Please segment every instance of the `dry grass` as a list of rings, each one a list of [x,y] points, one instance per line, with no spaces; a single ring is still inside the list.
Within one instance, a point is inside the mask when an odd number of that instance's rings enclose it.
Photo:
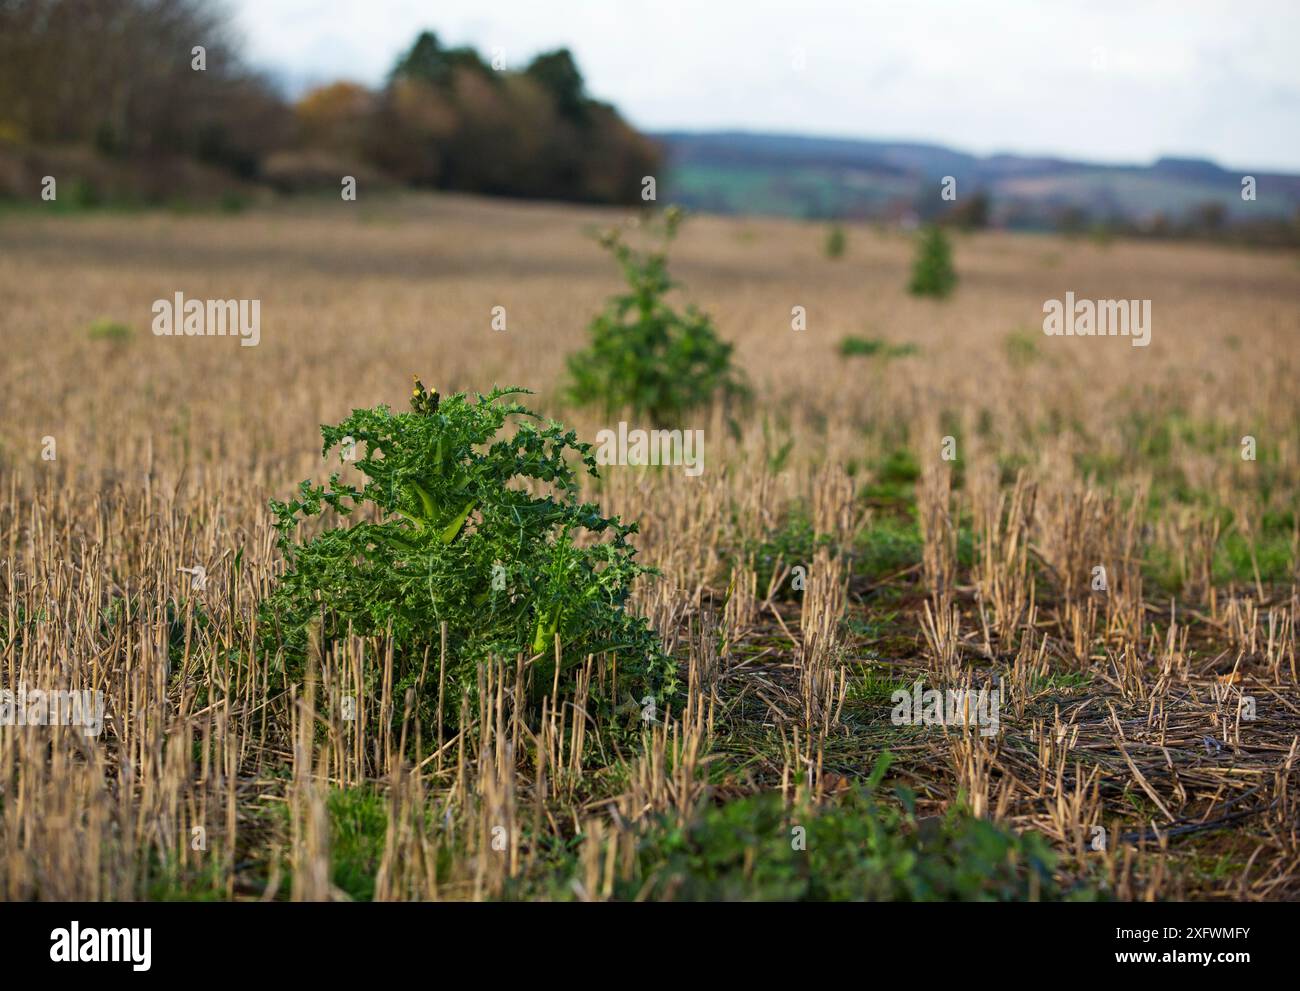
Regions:
[[[102,690],[109,716],[98,740],[75,729],[0,727],[0,892],[5,898],[342,897],[339,869],[350,857],[370,866],[374,898],[610,897],[637,874],[637,837],[655,815],[687,822],[701,804],[778,789],[792,807],[834,804],[887,748],[897,756],[888,781],[914,790],[922,817],[960,805],[1014,830],[1037,829],[1053,843],[1060,882],[1102,884],[1117,897],[1300,897],[1300,705],[1296,653],[1300,404],[1297,400],[1300,271],[1294,255],[988,234],[957,238],[958,292],[945,304],[906,295],[911,242],[898,232],[851,229],[846,258],[827,262],[817,225],[697,218],[686,229],[673,265],[690,298],[712,313],[755,386],[755,407],[703,415],[705,474],[611,468],[594,493],[606,510],[642,521],[641,554],[664,574],[639,590],[637,604],[661,632],[689,686],[643,730],[592,717],[590,700],[610,696],[615,675],[605,658],[571,658],[539,716],[517,710],[523,661],[483,669],[476,701],[440,697],[442,657],[429,656],[424,687],[460,719],[424,726],[386,678],[368,695],[363,670],[387,671],[386,644],[359,640],[318,652],[308,682],[291,686],[254,651],[255,611],[279,569],[266,502],[321,474],[317,426],[375,402],[402,403],[412,370],[444,392],[518,383],[589,440],[603,423],[560,404],[558,375],[617,276],[587,235],[618,216],[573,208],[414,196],[380,203],[303,206],[244,216],[0,217],[0,350],[0,685]],[[1004,693],[999,734],[891,724],[890,688],[982,686],[997,677]],[[152,337],[149,305],[174,294],[262,299],[262,343]],[[1153,341],[1045,338],[1038,330],[1044,299],[1077,296],[1153,300]],[[370,857],[351,852],[338,796],[372,795],[380,822]],[[842,359],[835,347],[849,333],[916,345],[907,357]],[[134,328],[129,341],[91,340],[85,328],[104,317]],[[1259,461],[1239,457],[1244,434],[1258,438]],[[808,331],[789,329],[794,305],[808,308]],[[199,565],[209,574],[201,592],[181,569]],[[958,460],[940,459],[941,437],[956,437]],[[488,326],[496,305],[507,307],[507,333]],[[793,567],[807,569],[807,590],[791,592]],[[57,461],[40,460],[45,436],[56,438]],[[1095,566],[1106,567],[1107,590],[1093,590]]]

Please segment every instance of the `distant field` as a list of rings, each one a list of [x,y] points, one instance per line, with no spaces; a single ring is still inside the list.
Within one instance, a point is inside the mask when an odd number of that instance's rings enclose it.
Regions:
[[[843,216],[874,217],[887,215],[890,207],[917,205],[923,193],[919,178],[861,166],[717,165],[693,162],[674,166],[667,189],[672,198],[699,209],[726,214],[755,214],[813,219]],[[1188,179],[1177,181],[1142,170],[1093,170],[1081,167],[980,181],[979,188],[991,189],[995,202],[1015,204],[1021,212],[1032,205],[1039,225],[1051,229],[1051,209],[1070,205],[1086,208],[1098,223],[1115,217],[1148,219],[1157,212],[1169,218],[1181,218],[1205,203],[1222,203],[1228,215],[1243,221],[1257,215],[1287,217],[1291,192],[1267,188],[1259,200],[1247,204],[1239,198],[1239,178],[1216,182]]]
[[[671,255],[681,296],[711,313],[753,386],[754,400],[680,425],[705,429],[705,473],[609,467],[590,493],[607,510],[641,522],[641,556],[663,572],[637,598],[681,663],[683,689],[644,736],[623,718],[583,718],[604,686],[602,659],[568,658],[562,712],[530,724],[508,693],[522,662],[507,657],[473,727],[440,741],[430,724],[403,733],[401,698],[366,697],[359,720],[343,723],[329,704],[362,652],[374,664],[383,645],[350,643],[310,701],[252,649],[252,616],[278,571],[267,502],[325,474],[318,426],[380,402],[405,406],[412,372],[444,393],[516,384],[589,441],[607,420],[565,407],[558,387],[565,360],[618,278],[592,236],[630,213],[441,196],[405,196],[368,203],[313,203],[232,214],[0,214],[0,682],[93,684],[108,696],[110,721],[93,748],[70,730],[48,738],[0,725],[0,892],[7,898],[1201,897],[1300,898],[1300,683],[1296,659],[1300,546],[1300,258],[1290,253],[989,233],[955,236],[957,292],[938,304],[906,294],[912,237],[852,224],[842,259],[824,256],[825,225],[788,220],[692,218]],[[989,684],[999,677],[1004,698],[998,735],[891,723],[892,693],[915,684]],[[179,291],[190,297],[261,299],[261,342],[153,336],[150,305]],[[1044,300],[1151,299],[1152,344],[1042,334]],[[904,850],[978,862],[972,881],[957,868],[892,872]],[[807,864],[788,840],[794,823],[807,828]],[[198,594],[179,570],[199,564],[209,580]],[[807,330],[790,329],[794,306],[806,308]],[[507,330],[490,329],[495,306],[506,307]],[[793,566],[807,569],[807,590],[790,586]],[[511,839],[504,853],[491,845],[501,822]],[[871,797],[857,791],[880,766]],[[870,342],[841,355],[847,336]]]
[[[689,164],[676,167],[671,174],[671,194],[674,199],[715,213],[804,218],[883,215],[893,200],[911,200],[916,193],[915,182],[905,177],[879,175],[869,171],[810,167],[799,169],[772,167],[735,167]]]
[[[1276,237],[1293,227],[1300,200],[1300,177],[1194,159],[1162,158],[1150,164],[1108,165],[1054,158],[998,154],[980,157],[935,144],[819,138],[739,132],[676,133],[656,136],[665,150],[668,176],[660,191],[661,197],[712,212],[811,218],[896,216],[898,211],[943,211],[955,205],[939,198],[943,176],[956,178],[962,198],[978,190],[989,196],[996,226],[1033,230],[1059,230],[1067,209],[1091,223],[1153,225],[1158,217],[1167,231],[1195,218],[1211,203],[1227,222],[1254,225],[1273,223]],[[1242,197],[1242,180],[1248,174],[1255,180],[1252,197]],[[1273,241],[1263,243],[1294,246],[1294,240]]]

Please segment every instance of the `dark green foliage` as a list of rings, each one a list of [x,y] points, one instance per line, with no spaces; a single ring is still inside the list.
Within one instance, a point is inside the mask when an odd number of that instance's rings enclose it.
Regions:
[[[558,633],[566,661],[576,663],[589,653],[615,652],[632,686],[672,692],[668,664],[646,622],[625,611],[633,580],[648,570],[637,564],[628,538],[637,528],[601,516],[597,506],[577,502],[578,480],[565,456],[575,456],[589,473],[597,473],[589,447],[555,421],[542,421],[524,405],[503,398],[526,390],[496,390],[472,403],[463,393],[440,399],[418,386],[412,404],[425,412],[393,413],[385,406],[356,410],[339,426],[322,426],[323,454],[354,441],[365,484],[360,490],[333,474],[327,487],[303,482],[295,500],[271,503],[288,569],[261,611],[263,648],[283,651],[291,675],[300,670],[316,631],[324,644],[348,634],[377,637],[392,629],[399,683],[395,698],[418,678],[427,649],[437,663],[441,622],[448,626],[447,676],[455,698],[474,687],[477,664],[493,656],[541,655],[533,672],[552,671],[553,640]],[[299,521],[329,509],[346,516],[363,507],[368,511],[348,527],[329,529],[304,544],[293,542]],[[551,492],[537,497],[521,489],[525,479],[545,484]],[[517,427],[512,436],[498,436],[509,422]]]
[[[884,758],[864,787],[828,809],[787,812],[778,793],[769,793],[705,808],[684,829],[666,820],[644,836],[637,851],[641,877],[617,896],[680,900],[909,901],[1006,901],[1096,897],[1090,892],[1062,893],[1053,878],[1054,857],[1046,840],[1035,832],[1017,835],[955,808],[946,817],[917,820],[912,811],[910,794],[900,789],[902,808],[877,801],[872,793],[889,761]],[[796,848],[794,827],[802,827],[805,849]]]
[[[382,859],[388,826],[388,803],[383,796],[367,789],[356,788],[344,790],[331,790],[327,802],[330,824],[332,882],[356,901],[373,900],[376,877]]]
[[[855,548],[854,572],[875,580],[921,562],[923,557],[924,543],[917,524],[913,518],[904,519],[894,516],[882,516],[863,532]]]
[[[684,313],[671,308],[664,298],[675,284],[668,278],[666,252],[637,252],[627,245],[615,231],[603,236],[602,243],[614,256],[628,285],[628,291],[612,298],[590,326],[591,346],[569,357],[569,397],[575,404],[599,406],[607,416],[626,410],[648,417],[657,426],[679,423],[685,415],[718,399],[727,400],[744,397],[746,390],[731,362],[732,345],[720,339],[709,316],[688,305]],[[682,215],[672,208],[665,214],[664,245],[674,237]]]
[[[462,68],[474,71],[486,78],[493,78],[493,72],[472,47],[443,48],[435,32],[423,31],[407,52],[400,56],[391,73],[391,79],[407,78],[444,88],[450,85],[455,70]]]
[[[917,255],[914,263],[909,290],[912,294],[940,298],[947,296],[956,285],[957,277],[952,262],[950,245],[944,232],[938,226],[930,226],[923,232],[919,241]]]
[[[910,508],[914,502],[915,486],[921,475],[920,465],[912,451],[905,447],[897,447],[871,465],[872,480],[862,491],[863,498],[873,504],[882,505],[894,505]]]
[[[561,116],[579,123],[586,122],[588,102],[584,92],[584,80],[569,50],[563,48],[536,56],[525,71],[526,75],[537,81],[552,97]]]
[[[838,347],[839,352],[842,357],[862,356],[892,358],[909,356],[916,353],[918,349],[914,343],[894,344],[878,338],[866,338],[850,335],[841,340]]]

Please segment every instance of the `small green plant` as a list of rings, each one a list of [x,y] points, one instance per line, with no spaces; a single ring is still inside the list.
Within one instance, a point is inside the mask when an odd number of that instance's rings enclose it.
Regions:
[[[925,543],[915,520],[884,516],[875,522],[860,535],[855,548],[854,572],[874,580],[912,565],[922,563]]]
[[[578,480],[568,456],[596,475],[591,447],[555,421],[542,421],[531,409],[505,398],[527,390],[497,389],[472,401],[460,393],[441,400],[417,382],[410,413],[394,413],[386,406],[356,410],[338,426],[322,426],[324,456],[337,447],[367,479],[360,489],[344,482],[336,471],[326,487],[303,482],[295,500],[271,503],[288,569],[261,609],[263,648],[283,655],[289,674],[300,673],[313,639],[324,645],[348,635],[393,637],[399,697],[419,677],[426,651],[438,657],[441,623],[448,631],[447,677],[455,698],[475,688],[477,664],[491,657],[531,656],[548,690],[557,635],[566,662],[577,663],[588,654],[613,653],[632,690],[673,692],[670,667],[647,623],[625,609],[633,581],[648,570],[635,562],[635,550],[627,540],[637,527],[600,515],[598,506],[577,502]],[[299,544],[294,540],[299,521],[330,509],[345,517],[364,507],[367,517]],[[510,436],[500,436],[510,422],[516,428]],[[545,491],[531,495],[521,483]]]
[[[373,901],[376,876],[382,861],[389,822],[387,801],[382,795],[364,788],[330,790],[327,801],[330,826],[332,882],[356,901]]]
[[[842,257],[846,249],[847,239],[843,226],[834,223],[828,231],[825,242],[825,252],[828,258],[835,259]]]
[[[977,818],[958,805],[942,818],[919,818],[914,811],[914,795],[900,786],[895,803],[882,801],[877,791],[891,758],[885,751],[864,783],[833,806],[787,809],[778,793],[767,793],[701,808],[691,820],[681,825],[664,816],[649,822],[636,848],[636,877],[615,885],[615,897],[707,901],[962,901],[1097,900],[1099,893],[1085,886],[1063,889],[1054,878],[1056,858],[1043,835],[1032,832],[1018,834]]]
[[[738,559],[751,559],[758,576],[758,585],[764,589],[768,587],[779,570],[797,565],[808,566],[819,547],[831,543],[831,536],[816,534],[811,519],[806,512],[795,509],[790,516],[771,529],[760,539],[747,540],[739,549]],[[798,599],[798,590],[794,587],[791,577],[787,576],[775,593],[779,599]]]
[[[599,406],[607,416],[627,409],[649,418],[655,425],[664,426],[717,399],[739,399],[747,392],[731,362],[732,345],[720,339],[710,317],[689,305],[683,313],[670,307],[664,298],[675,284],[668,278],[666,251],[638,252],[625,243],[617,232],[608,232],[600,240],[620,265],[629,291],[612,298],[590,326],[590,347],[569,357],[569,399],[580,406]],[[666,212],[663,235],[665,245],[673,239],[683,215],[672,207]]]
[[[897,345],[878,338],[866,338],[853,335],[843,337],[838,346],[839,354],[843,357],[853,357],[862,356],[892,358],[908,356],[917,353],[916,345],[909,343]]]
[[[956,285],[957,277],[952,263],[950,243],[940,227],[932,225],[923,232],[919,241],[909,289],[912,294],[940,298],[946,297]]]
[[[872,480],[862,491],[862,497],[874,504],[910,506],[915,500],[915,484],[921,475],[920,464],[912,451],[904,447],[898,447],[870,464]]]
[[[1007,335],[1004,341],[1008,358],[1012,365],[1019,368],[1031,364],[1040,357],[1039,336],[1027,329],[1018,328]]]
[[[93,340],[105,340],[117,343],[123,343],[129,340],[133,335],[131,328],[125,324],[105,318],[101,318],[94,321],[88,329],[88,337]]]
[[[1114,237],[1114,232],[1111,226],[1106,223],[1100,222],[1092,225],[1088,231],[1088,237],[1091,242],[1102,249],[1110,247]]]

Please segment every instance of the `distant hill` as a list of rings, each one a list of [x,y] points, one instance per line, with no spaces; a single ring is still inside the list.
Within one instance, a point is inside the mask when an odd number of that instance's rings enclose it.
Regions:
[[[959,199],[983,191],[991,200],[991,222],[1021,228],[1056,227],[1065,222],[1119,222],[1152,226],[1219,209],[1227,222],[1291,219],[1300,211],[1300,176],[1265,172],[1235,172],[1206,160],[1164,157],[1149,165],[1105,165],[1054,158],[1003,154],[980,157],[936,144],[823,138],[739,132],[664,132],[652,136],[663,148],[669,174],[660,196],[696,209],[725,213],[752,213],[818,218],[933,218],[952,206],[938,196],[943,176],[955,177]],[[1254,174],[1257,186],[1256,201],[1241,200],[1241,179]]]

